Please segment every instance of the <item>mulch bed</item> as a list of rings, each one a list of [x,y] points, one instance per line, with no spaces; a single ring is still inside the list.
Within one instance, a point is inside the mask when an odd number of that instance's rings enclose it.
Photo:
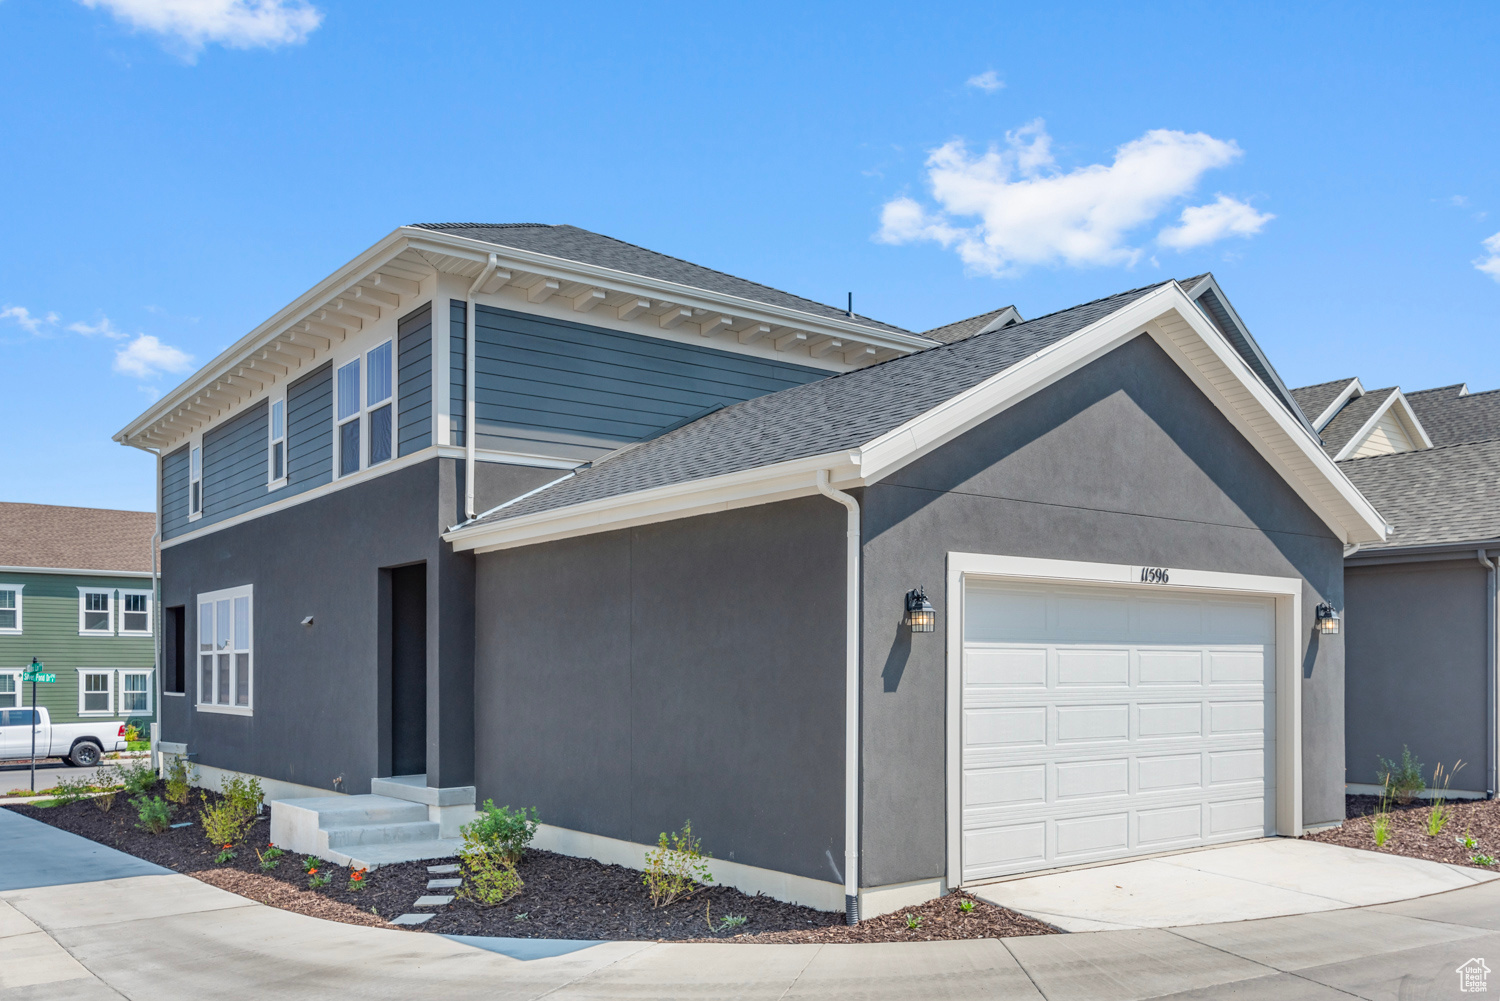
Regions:
[[[1346,820],[1341,827],[1305,835],[1308,840],[1495,871],[1493,867],[1475,865],[1470,857],[1478,853],[1500,858],[1500,801],[1456,801],[1451,804],[1453,816],[1437,836],[1428,836],[1428,824],[1432,806],[1428,801],[1417,800],[1407,806],[1392,805],[1389,837],[1384,846],[1376,847],[1373,831],[1373,817],[1379,808],[1378,796],[1346,796]],[[1456,839],[1468,833],[1478,840],[1479,848],[1472,850],[1464,848]]]
[[[708,887],[675,904],[653,909],[637,870],[531,849],[517,868],[526,888],[506,904],[486,908],[460,899],[441,907],[420,909],[434,918],[411,930],[446,934],[568,939],[771,942],[852,942],[913,941],[1047,934],[1057,930],[1012,911],[976,899],[970,913],[960,911],[961,893],[848,927],[841,913],[819,911],[724,887]],[[452,878],[458,874],[428,874],[427,865],[452,863],[453,859],[424,860],[385,866],[367,875],[363,890],[348,891],[348,869],[322,862],[318,863],[334,880],[321,890],[309,890],[301,856],[287,853],[272,870],[262,871],[256,852],[268,849],[269,811],[253,825],[235,859],[221,866],[214,862],[219,847],[207,844],[198,821],[200,791],[194,790],[192,805],[174,807],[173,822],[192,821],[192,825],[155,835],[136,827],[136,812],[122,795],[107,813],[89,800],[52,808],[15,804],[5,808],[269,905],[307,915],[354,924],[386,926],[389,919],[411,911],[418,896],[455,892],[426,889],[429,878]],[[721,924],[731,914],[748,919],[736,928]],[[907,929],[907,913],[922,918],[916,930]]]

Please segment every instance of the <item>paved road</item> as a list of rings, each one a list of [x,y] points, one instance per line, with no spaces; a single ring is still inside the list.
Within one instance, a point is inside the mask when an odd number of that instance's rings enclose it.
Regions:
[[[38,760],[36,771],[36,789],[50,788],[59,778],[75,780],[93,776],[100,768],[74,768],[62,764],[60,759]],[[30,791],[30,765],[7,760],[0,764],[0,797],[4,797],[15,790]],[[105,767],[130,763],[131,759],[112,759],[106,758],[99,767]]]
[[[470,996],[501,999],[693,998],[1044,999],[1048,1001],[1243,998],[1272,1000],[1460,998],[1458,967],[1476,958],[1500,968],[1500,881],[1398,903],[1226,924],[1082,933],[996,941],[830,946],[683,945],[621,942],[531,959],[497,939],[480,948],[434,935],[335,924],[259,905],[181,875],[121,870],[145,864],[0,810],[0,845],[31,844],[31,858],[66,854],[69,883],[0,890],[0,999],[191,999],[246,995],[261,1001],[345,997],[447,1001]],[[28,862],[9,853],[0,862],[0,878]]]

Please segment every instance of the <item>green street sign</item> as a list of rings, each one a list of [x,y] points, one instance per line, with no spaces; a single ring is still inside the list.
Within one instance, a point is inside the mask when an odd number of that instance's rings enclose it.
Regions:
[[[22,683],[55,683],[57,679],[55,673],[37,673],[28,671],[22,673]]]

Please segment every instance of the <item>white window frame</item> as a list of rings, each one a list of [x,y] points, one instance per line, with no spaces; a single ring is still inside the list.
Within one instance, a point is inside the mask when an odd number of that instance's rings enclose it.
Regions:
[[[90,587],[78,586],[78,632],[80,636],[102,637],[115,635],[116,621],[116,589],[112,587]],[[86,628],[86,596],[90,594],[105,594],[107,598],[107,610],[109,617],[109,628],[102,630],[91,630]]]
[[[365,371],[364,353],[359,353],[353,358],[334,365],[334,467],[335,479],[354,475],[363,469],[361,452],[365,446],[363,422],[364,375]],[[359,440],[353,468],[345,473],[343,429],[351,423],[356,424]],[[349,415],[343,416],[346,401],[342,383],[342,372],[351,365],[359,367],[354,381],[354,392],[357,398]]]
[[[153,700],[152,669],[120,669],[117,702],[120,717],[147,716],[153,715]],[[125,679],[134,676],[141,676],[146,679],[145,696],[145,708],[141,710],[131,710],[126,708],[124,703],[127,692]]]
[[[97,717],[115,716],[115,680],[116,670],[111,668],[76,668],[77,684],[78,712],[80,716]],[[86,677],[91,675],[104,676],[107,680],[107,699],[108,707],[104,710],[90,710],[85,708],[87,695],[92,694],[86,691]]]
[[[11,708],[26,708],[22,704],[24,694],[22,684],[20,678],[23,671],[16,669],[0,670],[0,677],[12,677],[14,681],[16,704],[12,706],[0,705],[0,709]],[[0,693],[6,695],[13,693]]]
[[[195,436],[189,443],[188,516],[189,521],[199,520],[203,515],[203,460],[201,436]]]
[[[387,337],[368,348],[340,361],[335,361],[333,377],[335,398],[333,427],[335,479],[350,477],[378,465],[383,465],[397,459],[397,415],[396,406],[399,379],[396,337]],[[371,429],[371,413],[386,406],[391,406],[390,455],[376,463],[370,463]],[[370,356],[388,346],[390,353],[390,389],[387,395],[372,403],[369,390]],[[355,362],[360,366],[356,391],[359,397],[352,414],[341,419],[338,415],[343,411],[339,372]],[[359,446],[353,469],[344,473],[343,427],[358,421]]]
[[[288,482],[287,411],[287,399],[284,391],[279,395],[274,395],[269,398],[268,409],[267,481],[269,490],[275,490],[286,486]],[[279,444],[281,452],[281,476],[276,476],[276,449]],[[281,414],[280,436],[276,432],[276,413],[279,406]]]
[[[153,593],[149,590],[132,590],[122,589],[118,592],[120,597],[116,623],[117,635],[124,636],[148,637],[153,635],[154,621]],[[126,601],[127,596],[142,596],[145,600],[146,628],[142,630],[125,629]]]
[[[254,595],[253,584],[197,594],[193,607],[193,671],[196,709],[201,712],[248,716],[253,715],[254,699]],[[210,641],[211,649],[205,652],[202,631],[204,605],[214,606],[221,601],[230,601],[230,624],[231,636],[226,643],[220,643],[217,634],[217,612],[214,616],[216,636]],[[210,666],[212,682],[206,694],[203,683],[205,657],[215,658],[226,655],[230,657],[229,666],[229,681],[230,703],[216,702],[219,674],[216,659]],[[247,645],[243,648],[235,646],[233,641],[234,599],[247,598]],[[237,656],[240,652],[246,654],[247,690],[247,705],[237,705],[232,702],[239,671]]]
[[[363,353],[364,365],[364,396],[362,440],[362,469],[391,462],[396,456],[396,412],[395,408],[397,384],[397,362],[395,338],[387,338]],[[371,431],[371,413],[388,405],[391,410],[390,437],[390,454],[378,463],[370,462],[370,449],[373,442]],[[386,396],[372,403],[369,384],[371,371],[370,358],[376,352],[388,346],[390,353],[390,387]]]
[[[16,623],[14,628],[0,627],[0,635],[22,635],[24,627],[23,604],[24,599],[23,594],[25,585],[0,581],[0,591],[15,591],[15,610]]]

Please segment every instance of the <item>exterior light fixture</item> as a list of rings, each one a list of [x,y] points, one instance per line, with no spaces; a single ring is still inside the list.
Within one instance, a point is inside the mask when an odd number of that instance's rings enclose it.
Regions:
[[[1320,603],[1315,609],[1316,629],[1323,634],[1338,634],[1340,630],[1340,616],[1330,603]]]
[[[905,616],[903,622],[914,633],[929,633],[934,631],[936,617],[934,608],[925,594],[925,589],[920,587],[907,592],[905,599]]]

